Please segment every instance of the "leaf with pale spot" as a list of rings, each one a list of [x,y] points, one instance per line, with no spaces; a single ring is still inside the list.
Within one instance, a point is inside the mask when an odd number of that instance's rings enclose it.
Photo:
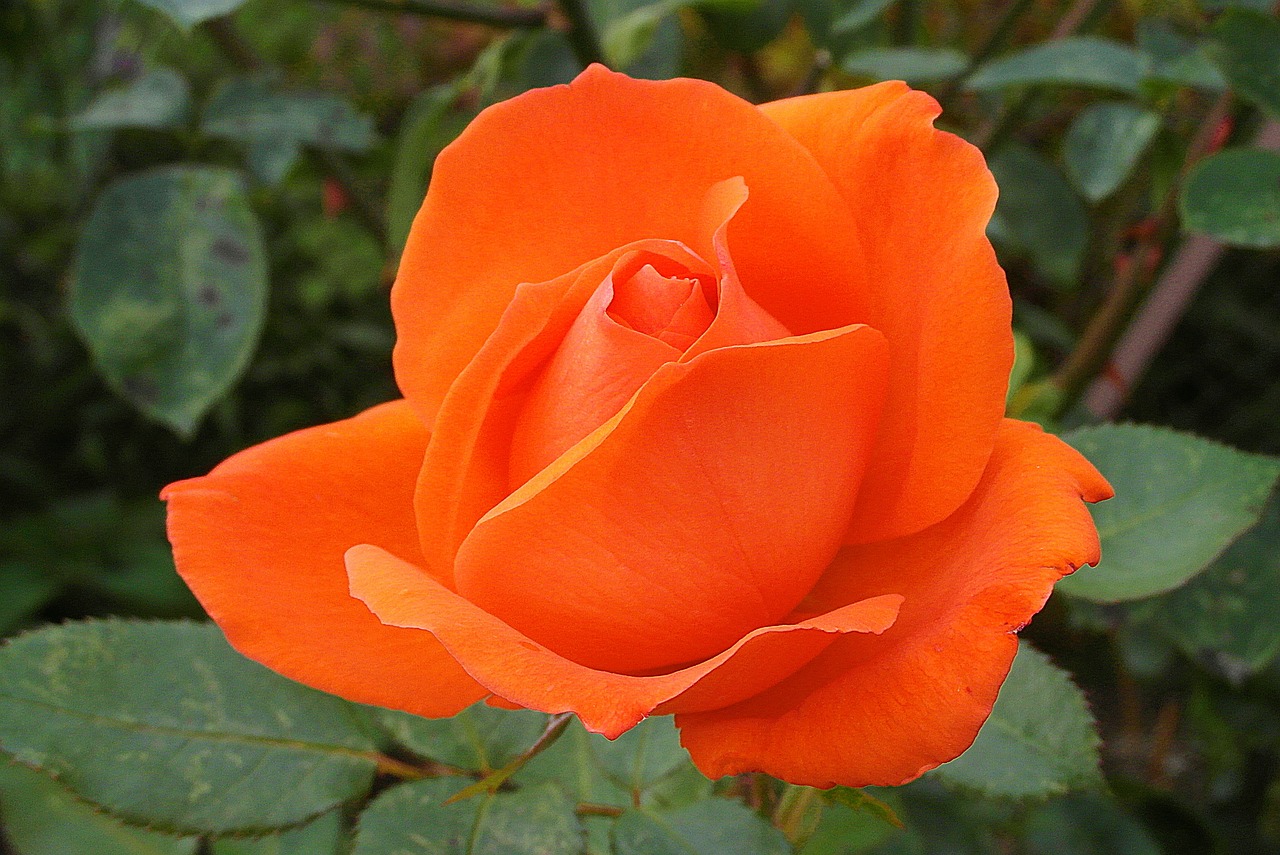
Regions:
[[[58,625],[17,637],[0,650],[0,749],[25,764],[48,771],[80,797],[130,821],[175,831],[219,833],[262,831],[297,824],[367,792],[376,770],[375,739],[352,704],[287,680],[233,651],[215,626],[186,623],[141,623],[110,620]]]

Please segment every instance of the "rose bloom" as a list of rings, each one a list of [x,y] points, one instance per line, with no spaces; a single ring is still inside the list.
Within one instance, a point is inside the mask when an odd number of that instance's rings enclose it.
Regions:
[[[1015,633],[1042,607],[1056,579],[1098,558],[1098,536],[1083,503],[1109,497],[1110,487],[1078,453],[1034,425],[1002,418],[1012,347],[1009,292],[984,232],[997,191],[977,149],[933,127],[937,103],[897,82],[753,106],[706,81],[636,81],[594,66],[568,85],[530,92],[484,111],[438,159],[391,296],[398,339],[393,364],[404,398],[336,423],[300,431],[236,454],[208,475],[168,486],[169,530],[180,572],[235,648],[286,676],[350,699],[439,718],[476,702],[576,714],[588,729],[613,739],[649,715],[674,714],[686,749],[708,777],[758,769],[799,785],[898,785],[963,752],[987,717],[1017,649]]]

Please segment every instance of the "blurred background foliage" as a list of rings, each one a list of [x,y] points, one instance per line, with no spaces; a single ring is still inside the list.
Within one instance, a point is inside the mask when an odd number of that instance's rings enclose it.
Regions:
[[[568,81],[591,59],[642,77],[707,77],[754,101],[900,78],[937,96],[946,110],[939,123],[983,148],[1002,191],[990,231],[1010,278],[1019,346],[1008,411],[1059,430],[1122,419],[1176,427],[1256,453],[1280,454],[1280,132],[1280,25],[1270,0],[598,0],[530,4],[459,0],[121,0],[12,0],[0,15],[0,531],[0,633],[90,616],[201,617],[200,609],[172,570],[156,493],[166,482],[203,473],[236,450],[294,429],[344,417],[396,394],[388,362],[393,339],[387,299],[400,248],[429,179],[432,159],[482,107],[532,87]],[[1236,853],[1280,852],[1280,502],[1256,519],[1275,475],[1265,459],[1188,446],[1172,433],[1123,434],[1110,446],[1087,429],[1068,434],[1110,476],[1153,443],[1186,461],[1152,477],[1157,489],[1195,493],[1176,479],[1197,467],[1220,472],[1248,508],[1199,507],[1224,528],[1176,578],[1118,592],[1101,590],[1083,574],[1060,592],[1025,634],[1077,681],[1098,723],[1104,780],[1075,771],[1023,792],[982,776],[960,766],[896,791],[814,795],[750,776],[714,785],[692,776],[666,730],[638,761],[576,730],[521,771],[514,794],[493,796],[493,823],[528,810],[583,825],[496,851],[906,853]],[[1,849],[30,855],[89,852],[334,853],[370,791],[281,836],[211,841],[211,827],[183,828],[119,810],[129,827],[33,771],[0,767]],[[365,812],[355,852],[396,852],[394,817],[473,824],[470,848],[420,851],[484,851],[480,818],[435,815],[438,778],[387,789]],[[376,728],[391,751],[482,775],[506,761],[455,755],[464,739],[385,719]],[[520,732],[527,743],[546,721],[498,724],[476,711],[481,750]],[[608,786],[561,792],[547,782],[600,774]],[[622,813],[651,803],[658,814]]]

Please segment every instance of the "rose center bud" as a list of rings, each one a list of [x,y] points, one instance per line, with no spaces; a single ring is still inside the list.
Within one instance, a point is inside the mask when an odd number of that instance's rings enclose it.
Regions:
[[[702,281],[694,277],[664,276],[650,264],[646,264],[631,277],[614,286],[614,295],[606,313],[615,322],[663,342],[683,353],[704,332],[713,319],[713,311],[708,303],[706,287]]]
[[[531,390],[513,433],[510,457],[510,483],[513,490],[615,415],[662,364],[675,361],[703,334],[714,319],[715,287],[708,274],[694,273],[679,263],[650,253],[635,253],[622,259],[590,298]]]

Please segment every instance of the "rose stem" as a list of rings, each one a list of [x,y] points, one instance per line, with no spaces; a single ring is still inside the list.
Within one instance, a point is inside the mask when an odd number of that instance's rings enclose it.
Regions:
[[[493,772],[480,780],[466,787],[446,800],[444,804],[451,804],[485,792],[492,793],[534,757],[552,745],[566,729],[572,718],[572,713],[561,713],[550,716],[545,730],[529,748],[502,768]]]
[[[1006,7],[984,43],[976,50],[963,70],[946,82],[937,95],[937,99],[943,107],[945,113],[950,107],[950,102],[959,92],[963,85],[980,65],[1002,48],[1014,30],[1015,25],[1022,16],[1033,4],[1036,0],[1015,0]]]
[[[1210,148],[1217,129],[1230,110],[1231,94],[1223,93],[1207,111],[1184,157],[1179,179],[1168,190],[1154,218],[1155,225],[1133,250],[1130,263],[1120,265],[1111,288],[1087,324],[1076,346],[1054,378],[1054,382],[1063,392],[1057,415],[1065,413],[1074,405],[1088,382],[1105,366],[1112,349],[1154,277],[1158,266],[1152,263],[1175,227],[1178,195],[1188,173]]]
[[[996,150],[1021,123],[1034,99],[1038,87],[1029,86],[1020,96],[975,131],[971,141],[987,155]],[[1051,42],[1069,37],[1086,28],[1107,11],[1110,0],[1076,0],[1060,20],[1046,41]]]
[[[596,63],[608,66],[599,37],[584,0],[558,0],[559,7],[568,25],[565,34],[571,45],[578,60],[584,67]]]

